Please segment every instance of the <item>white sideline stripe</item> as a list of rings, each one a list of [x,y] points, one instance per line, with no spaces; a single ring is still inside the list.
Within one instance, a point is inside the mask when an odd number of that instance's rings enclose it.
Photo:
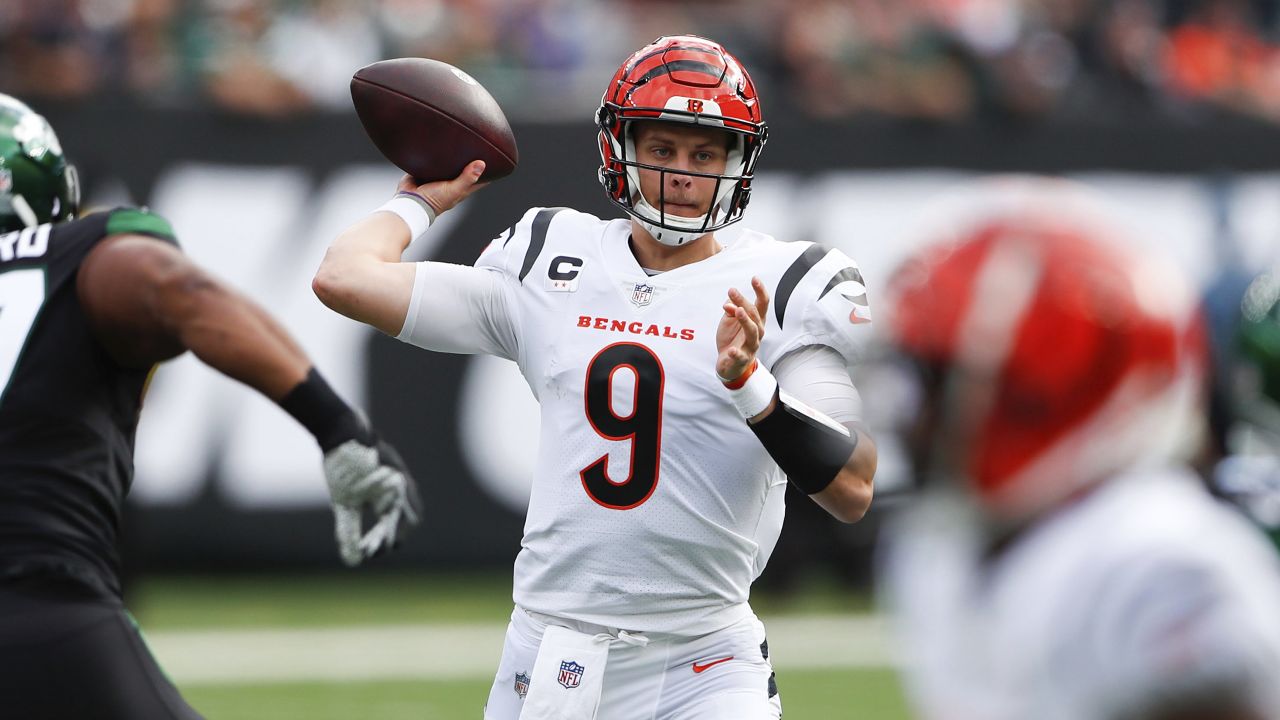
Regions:
[[[177,685],[361,681],[487,679],[495,672],[506,632],[504,624],[425,624],[419,625],[288,629],[216,630],[147,632],[146,639],[158,661]],[[771,657],[778,672],[789,670],[888,666],[890,661],[883,620],[875,616],[809,616],[766,620]]]

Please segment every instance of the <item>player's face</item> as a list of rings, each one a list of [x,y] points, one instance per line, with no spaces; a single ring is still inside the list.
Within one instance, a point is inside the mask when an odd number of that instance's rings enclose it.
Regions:
[[[717,178],[683,174],[691,172],[718,175],[725,171],[732,136],[724,130],[659,122],[639,122],[634,129],[637,162],[666,169],[674,172],[640,169],[641,192],[648,203],[667,214],[686,217],[699,217],[707,213],[714,199],[717,187]]]

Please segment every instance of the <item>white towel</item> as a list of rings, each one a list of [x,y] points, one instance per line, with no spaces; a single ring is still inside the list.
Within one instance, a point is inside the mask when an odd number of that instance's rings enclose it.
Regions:
[[[599,703],[610,644],[614,639],[607,635],[596,635],[581,633],[561,626],[549,625],[544,632],[530,680],[529,689],[519,720],[594,720]]]

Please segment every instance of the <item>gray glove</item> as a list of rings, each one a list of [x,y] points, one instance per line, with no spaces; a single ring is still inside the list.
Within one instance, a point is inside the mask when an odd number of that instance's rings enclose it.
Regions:
[[[349,566],[356,566],[364,560],[397,546],[412,526],[420,523],[420,502],[415,483],[403,461],[393,447],[383,441],[371,438],[376,446],[358,438],[351,438],[325,452],[323,465],[335,517],[335,534],[342,560]],[[363,516],[366,508],[376,520],[367,532],[362,532]]]

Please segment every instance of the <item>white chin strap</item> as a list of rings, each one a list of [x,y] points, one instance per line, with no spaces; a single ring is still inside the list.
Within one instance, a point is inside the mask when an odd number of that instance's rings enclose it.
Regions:
[[[658,243],[669,246],[679,246],[708,233],[702,229],[707,215],[686,218],[667,214],[666,225],[678,227],[682,229],[665,228],[647,219],[648,217],[661,218],[661,213],[644,199],[638,189],[633,196],[634,217]],[[708,227],[715,223],[707,223]]]
[[[11,198],[11,206],[13,210],[23,222],[26,227],[34,227],[38,225],[38,219],[35,213],[23,196],[15,193]]]

